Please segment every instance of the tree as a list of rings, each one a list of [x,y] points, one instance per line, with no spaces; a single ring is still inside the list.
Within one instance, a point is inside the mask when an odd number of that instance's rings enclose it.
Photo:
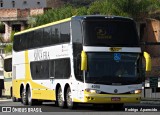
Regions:
[[[91,14],[95,14],[99,13],[97,14],[113,15],[126,16],[134,18],[136,20],[142,20],[146,18],[152,16],[150,15],[153,11],[154,12],[160,9],[160,1],[158,0],[100,0],[102,1],[97,1],[91,4],[88,10],[88,13]]]
[[[49,10],[44,14],[43,15],[39,15],[35,17],[35,22],[37,22],[31,25],[37,26],[55,21],[73,16],[74,15],[87,15],[95,14],[108,15],[112,15],[125,16],[133,18],[136,20],[143,20],[150,17],[153,17],[154,12],[158,11],[160,8],[160,0],[66,0],[60,0],[67,3],[69,3],[68,5],[65,5],[61,7]],[[85,1],[89,1],[87,2],[89,6],[74,5],[73,4],[74,3],[79,4],[84,2]],[[70,5],[69,4],[71,4],[73,5]]]
[[[66,5],[60,8],[52,9],[48,10],[45,14],[36,16],[35,18],[35,22],[36,22],[34,26],[37,26],[48,23],[59,20],[70,17],[74,15],[75,15],[76,12],[75,11],[76,9],[70,5]]]
[[[7,44],[4,49],[5,51],[5,53],[9,53],[12,52],[13,42],[15,32],[13,31],[12,30],[10,37],[10,43]]]

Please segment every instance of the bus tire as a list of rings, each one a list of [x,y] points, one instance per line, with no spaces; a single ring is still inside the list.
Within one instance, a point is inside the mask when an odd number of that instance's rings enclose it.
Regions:
[[[2,89],[0,89],[0,97],[2,97]]]
[[[28,88],[27,92],[28,104],[29,105],[31,106],[35,104],[35,101],[32,99],[31,94],[30,88]]]
[[[27,93],[27,95],[28,105],[32,106],[33,105],[41,105],[42,103],[42,101],[39,101],[35,99],[32,99],[31,94],[30,88],[28,88]]]
[[[58,88],[57,97],[57,103],[59,107],[64,108],[65,108],[65,102],[63,100],[63,96],[61,87]]]
[[[17,102],[17,101],[16,97],[11,97],[13,102]]]
[[[68,108],[71,109],[75,109],[77,105],[78,104],[72,101],[71,91],[70,87],[68,87],[66,93],[66,103]]]
[[[21,102],[25,105],[29,104],[28,103],[27,94],[24,88],[21,95]]]

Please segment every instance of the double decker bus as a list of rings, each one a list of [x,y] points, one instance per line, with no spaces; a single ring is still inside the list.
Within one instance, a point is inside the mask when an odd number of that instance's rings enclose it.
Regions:
[[[149,54],[146,52],[142,52],[137,32],[135,23],[132,19],[123,17],[113,16],[102,16],[92,15],[90,16],[76,16],[44,25],[19,32],[14,35],[13,50],[13,98],[20,99],[24,105],[30,104],[28,105],[40,104],[44,101],[54,101],[58,106],[62,107],[74,108],[78,103],[101,104],[111,104],[121,106],[125,103],[139,103],[141,99],[142,83],[144,79],[144,69],[142,64],[142,60],[145,56],[146,62],[146,71],[150,71],[151,67],[151,62]],[[122,67],[124,72],[118,72]]]
[[[2,95],[9,98],[12,97],[12,55],[7,55],[4,59],[4,69],[3,73],[4,77],[4,88],[2,92]]]

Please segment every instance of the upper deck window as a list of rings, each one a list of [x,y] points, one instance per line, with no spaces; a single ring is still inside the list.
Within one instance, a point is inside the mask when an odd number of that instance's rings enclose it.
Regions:
[[[85,21],[83,22],[84,40],[84,45],[99,46],[112,46],[123,47],[121,46],[130,47],[134,47],[138,46],[139,42],[138,41],[138,36],[136,30],[135,24],[134,22],[130,20],[131,21],[114,20],[115,19],[111,20],[91,20]]]

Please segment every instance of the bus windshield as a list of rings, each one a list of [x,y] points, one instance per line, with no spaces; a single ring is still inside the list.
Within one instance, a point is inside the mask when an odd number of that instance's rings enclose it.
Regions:
[[[137,47],[139,44],[138,39],[138,35],[136,29],[136,27],[134,21],[129,20],[131,21],[113,20],[90,20],[83,22],[84,41],[84,45],[87,46],[112,46],[116,47],[120,46],[125,47]]]
[[[139,56],[138,54],[134,54],[130,53],[131,54],[125,53],[87,53],[88,61],[88,70],[86,73],[86,81],[89,82],[97,82],[101,83],[103,82],[108,83],[110,84],[115,82],[116,83],[123,82],[129,80],[134,80],[138,78],[139,78],[139,63],[138,65]]]
[[[7,58],[9,59],[5,59],[4,62],[4,70],[7,72],[11,72],[12,70],[12,58]]]

